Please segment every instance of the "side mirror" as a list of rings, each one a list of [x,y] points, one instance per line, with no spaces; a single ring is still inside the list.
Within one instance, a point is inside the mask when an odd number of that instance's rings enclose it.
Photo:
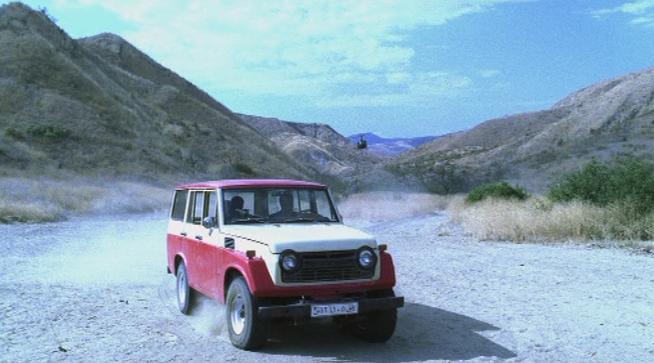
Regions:
[[[215,217],[207,217],[202,220],[202,226],[208,229],[216,226],[216,221]]]

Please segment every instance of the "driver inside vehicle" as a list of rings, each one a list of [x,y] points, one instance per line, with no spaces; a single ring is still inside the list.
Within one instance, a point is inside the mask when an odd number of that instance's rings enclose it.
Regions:
[[[283,218],[292,217],[296,215],[296,214],[293,208],[294,202],[294,198],[292,193],[288,191],[284,191],[279,197],[279,203],[281,210],[277,212],[270,215],[271,218]]]
[[[229,203],[229,218],[232,220],[246,217],[248,213],[243,209],[244,205],[244,201],[243,198],[237,195],[237,196],[232,197]]]

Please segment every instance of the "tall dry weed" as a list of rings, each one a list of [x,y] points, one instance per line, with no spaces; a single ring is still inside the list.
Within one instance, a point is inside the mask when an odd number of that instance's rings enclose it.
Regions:
[[[101,181],[82,178],[54,179],[0,178],[0,223],[17,222],[41,222],[61,220],[70,215],[85,213],[98,214],[144,212],[165,208],[171,199],[169,190],[141,183],[118,181]]]
[[[450,204],[449,210],[454,221],[460,223],[468,234],[483,240],[530,241],[611,240],[646,240],[654,238],[654,216],[650,215],[644,218],[631,211],[629,205],[612,205],[608,207],[600,207],[577,201],[565,203],[554,203],[542,197],[536,197],[523,201],[492,199],[469,205],[461,201]]]

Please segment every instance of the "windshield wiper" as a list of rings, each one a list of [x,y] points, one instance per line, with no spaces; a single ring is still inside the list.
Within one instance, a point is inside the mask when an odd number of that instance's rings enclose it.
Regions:
[[[244,218],[239,218],[233,219],[229,222],[232,223],[265,223],[266,220],[264,218],[260,217],[246,217]]]
[[[286,218],[281,221],[281,222],[285,223],[302,222],[316,222],[316,220],[312,218],[302,217],[294,217],[290,218]]]

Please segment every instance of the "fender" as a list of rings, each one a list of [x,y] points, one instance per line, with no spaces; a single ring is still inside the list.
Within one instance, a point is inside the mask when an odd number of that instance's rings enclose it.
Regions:
[[[187,258],[182,248],[182,243],[183,237],[172,234],[167,234],[167,241],[168,271],[174,275],[177,273],[175,263],[175,259],[179,256],[187,267],[188,265]]]
[[[214,298],[224,304],[226,293],[228,288],[230,271],[238,271],[245,279],[252,294],[257,297],[297,297],[301,296],[322,297],[330,297],[373,290],[392,289],[396,284],[394,265],[391,255],[384,251],[380,252],[380,276],[379,280],[350,282],[341,282],[313,285],[309,284],[296,286],[279,286],[275,285],[262,258],[256,257],[249,259],[243,252],[225,249],[224,258],[224,279],[223,286],[219,288],[220,293]]]
[[[262,258],[258,257],[250,259],[241,251],[218,247],[222,251],[223,269],[222,273],[223,277],[222,286],[219,286],[218,291],[218,296],[214,296],[212,297],[222,303],[225,303],[226,294],[229,287],[230,279],[234,270],[244,277],[249,288],[253,295],[257,285],[255,278],[263,273],[270,278],[265,262]],[[263,271],[261,271],[261,267],[263,267]]]

